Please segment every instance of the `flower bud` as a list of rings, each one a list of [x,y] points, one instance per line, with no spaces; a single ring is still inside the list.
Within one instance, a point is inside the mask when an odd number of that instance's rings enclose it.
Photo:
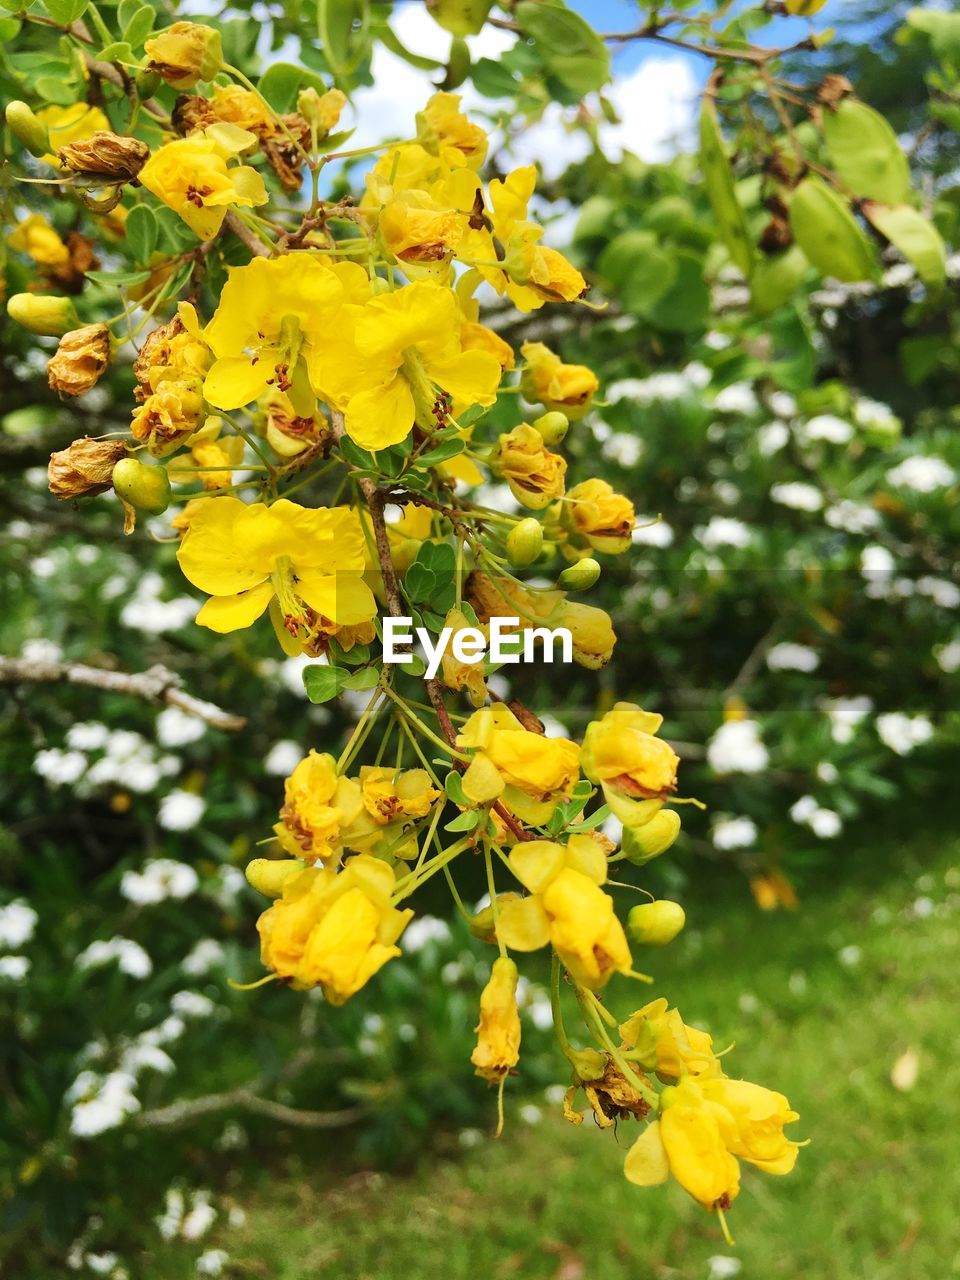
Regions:
[[[79,319],[71,299],[61,296],[20,293],[11,296],[7,303],[7,312],[10,318],[29,332],[42,336],[60,337],[79,325]]]
[[[624,826],[621,849],[623,856],[636,865],[641,865],[663,853],[673,845],[679,835],[681,824],[679,814],[674,810],[663,808],[652,819],[638,827]]]
[[[427,0],[427,9],[436,22],[445,30],[458,37],[480,34],[492,7],[492,0]]]
[[[62,500],[71,500],[83,496],[90,496],[105,492],[111,488],[113,469],[126,452],[124,442],[100,440],[85,437],[72,443],[65,449],[52,453],[48,467],[48,481],[51,494]]]
[[[113,470],[112,477],[114,489],[123,502],[137,510],[152,514],[159,514],[167,508],[170,500],[170,482],[165,467],[148,465],[131,456],[118,461]]]
[[[154,72],[175,89],[184,90],[192,88],[200,81],[209,81],[222,69],[223,61],[220,33],[211,27],[180,20],[145,42],[144,49],[148,59],[146,70]]]
[[[339,122],[341,113],[347,102],[345,95],[339,89],[331,89],[321,95],[315,88],[309,87],[300,92],[297,99],[297,111],[309,124],[316,127],[318,136],[322,137],[334,130]]]
[[[291,876],[305,869],[306,863],[297,859],[285,859],[277,860],[265,858],[257,858],[248,863],[245,869],[245,875],[248,882],[255,890],[267,897],[276,899],[281,896],[285,881]]]
[[[567,463],[562,457],[547,450],[538,432],[526,424],[522,424],[500,436],[497,455],[497,464],[513,495],[524,506],[533,510],[541,510],[564,494]]]
[[[76,173],[126,182],[134,179],[149,157],[149,146],[135,138],[122,136],[108,131],[97,131],[87,139],[62,146],[58,152],[60,166]]]
[[[47,128],[26,103],[20,100],[13,100],[7,104],[4,114],[7,126],[20,143],[34,156],[41,157],[49,153],[50,149],[49,137]]]
[[[80,327],[67,333],[61,338],[57,353],[50,361],[48,367],[48,381],[50,388],[62,395],[74,397],[83,394],[94,386],[109,363],[111,351],[109,327],[104,323]]]
[[[163,82],[160,76],[152,70],[141,69],[135,77],[135,85],[139,98],[143,101],[152,97]]]
[[[546,446],[550,446],[558,444],[563,440],[567,433],[570,425],[569,420],[564,413],[554,410],[540,416],[532,424],[540,434]]]
[[[616,643],[616,636],[609,615],[597,607],[577,602],[564,601],[556,615],[555,622],[557,626],[567,628],[572,636],[574,662],[589,669],[598,670],[609,661]]]
[[[638,943],[651,946],[663,946],[669,944],[681,931],[685,924],[685,913],[680,904],[669,900],[659,900],[654,902],[637,905],[628,913],[627,930],[631,938]]]
[[[494,923],[494,907],[489,905],[467,919],[467,924],[472,934],[482,941],[493,944],[497,941]],[[497,912],[500,912],[511,903],[517,903],[522,900],[521,895],[513,891],[497,895]]]
[[[544,538],[541,524],[532,516],[520,521],[511,531],[506,540],[506,549],[510,564],[515,567],[525,567],[536,561],[542,550]]]
[[[590,588],[597,582],[601,573],[601,566],[597,561],[591,558],[584,558],[562,571],[558,578],[558,585],[566,590],[582,591]]]

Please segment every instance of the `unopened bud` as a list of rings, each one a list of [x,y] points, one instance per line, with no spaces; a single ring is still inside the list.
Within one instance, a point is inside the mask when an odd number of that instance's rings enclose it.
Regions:
[[[73,397],[83,394],[94,386],[109,363],[111,351],[110,332],[106,323],[98,323],[70,331],[61,338],[57,353],[50,361],[48,367],[48,385],[60,394]]]
[[[10,318],[26,330],[40,336],[60,337],[79,326],[79,319],[71,299],[61,296],[20,293],[10,297],[7,304],[7,312]]]
[[[13,100],[7,104],[4,115],[7,126],[13,134],[32,155],[40,158],[50,151],[49,137],[47,128],[26,103],[20,100]]]
[[[62,146],[58,152],[59,165],[76,173],[122,181],[130,181],[136,177],[150,155],[149,146],[135,138],[121,136],[105,130],[93,133],[88,139]]]
[[[436,22],[445,30],[458,37],[476,35],[480,33],[493,5],[493,0],[427,0],[427,9]]]
[[[157,515],[167,509],[170,499],[170,482],[165,467],[148,465],[130,456],[119,461],[114,468],[112,476],[114,489],[123,502],[136,510]]]
[[[569,420],[565,414],[555,410],[544,414],[535,420],[532,424],[542,437],[545,445],[550,446],[560,443],[566,435],[570,425]]]
[[[562,571],[558,578],[558,585],[565,590],[583,591],[593,586],[599,579],[601,572],[601,565],[595,560],[589,557],[580,560]]]
[[[624,857],[636,865],[640,865],[658,856],[671,847],[679,835],[681,824],[679,815],[675,810],[661,809],[651,820],[638,827],[624,826],[621,849]]]
[[[628,916],[627,928],[631,938],[641,945],[662,946],[669,944],[681,931],[685,924],[685,913],[680,904],[669,900],[659,900],[651,903],[640,904],[631,909]]]
[[[330,89],[321,95],[313,86],[300,91],[297,100],[297,111],[309,124],[316,127],[318,136],[322,137],[334,130],[339,122],[340,116],[347,102],[346,96],[339,89]]]
[[[511,531],[506,540],[507,555],[511,565],[515,567],[525,567],[535,562],[541,553],[544,539],[542,526],[539,521],[531,516],[520,521]]]
[[[160,76],[154,71],[147,69],[142,69],[135,75],[135,85],[139,98],[143,101],[152,97],[157,91],[163,82]]]
[[[281,896],[285,881],[291,876],[305,869],[306,863],[297,859],[274,860],[265,858],[259,858],[251,861],[245,868],[245,875],[248,882],[255,890],[267,897],[276,898]]]
[[[85,437],[72,443],[65,449],[52,453],[48,467],[48,480],[50,491],[60,500],[70,500],[102,493],[110,489],[114,467],[125,453],[125,445],[120,441],[105,441]]]
[[[180,20],[145,42],[144,49],[148,59],[146,70],[154,72],[174,88],[181,90],[193,88],[198,82],[211,80],[223,67],[221,37],[218,31],[205,25]]]

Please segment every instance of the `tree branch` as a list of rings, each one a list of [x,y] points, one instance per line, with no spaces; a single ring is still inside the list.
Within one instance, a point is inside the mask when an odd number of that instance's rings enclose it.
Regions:
[[[142,1112],[135,1119],[136,1126],[144,1128],[171,1128],[186,1124],[211,1114],[226,1110],[238,1109],[264,1116],[279,1123],[307,1129],[331,1129],[344,1127],[357,1122],[367,1114],[367,1108],[357,1106],[331,1111],[301,1110],[261,1097],[255,1091],[261,1082],[256,1081],[229,1091],[184,1100]]]
[[[232,210],[228,210],[223,225],[235,235],[255,257],[269,257],[271,253],[270,247],[255,234]]]
[[[174,706],[222,731],[235,732],[245,728],[246,718],[222,710],[213,704],[195,697],[180,688],[180,676],[159,664],[142,673],[133,674],[93,667],[77,663],[38,661],[0,656],[0,684],[65,683],[95,688],[108,692],[122,693],[151,702]]]

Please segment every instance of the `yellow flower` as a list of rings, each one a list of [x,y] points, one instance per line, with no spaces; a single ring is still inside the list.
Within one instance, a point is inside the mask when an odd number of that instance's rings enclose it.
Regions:
[[[555,615],[552,625],[570,630],[574,660],[580,665],[591,670],[601,669],[609,661],[616,643],[616,636],[609,616],[603,609],[577,602],[563,601]]]
[[[527,342],[522,345],[521,354],[526,362],[521,381],[524,397],[531,402],[540,402],[550,411],[561,410],[571,422],[579,419],[589,410],[592,398],[599,386],[596,376],[587,366],[567,364],[540,342]]]
[[[256,134],[260,138],[271,136],[278,131],[272,116],[262,99],[256,94],[238,85],[216,85],[207,107],[213,118]]]
[[[550,738],[528,730],[504,703],[477,710],[463,726],[456,740],[457,747],[473,751],[472,761],[463,777],[464,792],[474,803],[482,804],[502,796],[508,807],[525,821],[536,823],[546,821],[558,800],[568,796],[579,775],[579,745],[565,738]]]
[[[675,790],[679,757],[667,743],[655,736],[664,721],[661,715],[643,711],[633,703],[620,702],[599,720],[588,724],[583,743],[583,769],[589,779],[602,785],[607,802],[622,820],[631,825],[639,825],[653,816],[670,793]],[[638,799],[646,802],[640,806],[635,803]]]
[[[429,191],[409,189],[398,192],[381,210],[378,221],[380,237],[388,253],[404,264],[404,268],[414,268],[407,274],[427,273],[442,280],[448,275],[448,265],[462,242],[468,226],[468,219],[478,185],[475,175],[461,169],[440,186]]]
[[[493,964],[490,978],[480,997],[480,1022],[475,1029],[478,1033],[478,1042],[470,1056],[478,1076],[495,1083],[503,1079],[518,1063],[521,1035],[521,1026],[517,1002],[518,973],[516,964],[507,957],[499,957]]]
[[[497,458],[498,466],[514,497],[525,507],[535,510],[541,510],[563,495],[567,465],[562,457],[547,450],[540,435],[535,428],[527,424],[519,424],[511,432],[500,435]]]
[[[180,20],[144,42],[144,50],[148,59],[147,70],[152,71],[177,90],[191,89],[199,80],[211,80],[222,67],[223,62],[220,33],[212,27]]]
[[[218,416],[208,416],[202,427],[189,439],[190,455],[188,460],[182,457],[168,467],[168,474],[172,483],[191,483],[199,480],[205,490],[212,491],[231,486],[232,480],[232,470],[242,463],[245,446],[243,437],[235,435],[220,436],[224,424]]]
[[[351,858],[339,873],[330,868],[310,868],[290,876],[283,883],[282,896],[260,916],[257,925],[260,934],[262,963],[299,990],[320,986],[330,1004],[339,1005],[362,987],[383,965],[401,953],[396,943],[413,913],[394,909],[390,902],[396,879],[392,868],[383,861],[365,854]]]
[[[374,215],[400,193],[413,190],[431,193],[436,185],[444,183],[450,175],[450,170],[445,164],[419,144],[401,144],[384,153],[366,177],[366,191],[360,206],[363,213]]]
[[[716,1108],[705,1098],[697,1083],[686,1081],[678,1086],[662,1091],[660,1118],[649,1125],[632,1146],[627,1155],[624,1168],[627,1179],[637,1185],[650,1186],[664,1182],[671,1174],[688,1193],[707,1209],[726,1209],[739,1193],[739,1165],[725,1145]]]
[[[43,158],[46,163],[58,166],[58,151],[63,146],[87,140],[97,131],[110,131],[110,122],[102,110],[85,102],[78,102],[66,107],[51,105],[38,110],[36,114],[48,130],[50,150]]]
[[[161,382],[156,391],[149,395],[133,413],[131,431],[134,438],[145,443],[151,453],[158,457],[166,456],[177,448],[201,426],[204,410],[200,379],[180,380],[167,379]]]
[[[204,395],[210,403],[224,410],[236,409],[257,399],[271,388],[289,393],[294,410],[306,417],[316,408],[307,365],[313,345],[320,341],[324,330],[330,328],[344,294],[340,275],[312,257],[298,253],[273,259],[255,258],[248,265],[231,268],[216,311],[203,336],[217,357],[205,380]]]
[[[211,362],[211,353],[201,338],[196,312],[191,304],[180,303],[177,314],[171,321],[151,331],[134,362],[133,371],[139,385],[135,393],[138,399],[144,399],[167,381],[188,381],[202,380]]]
[[[228,166],[228,160],[255,144],[256,136],[227,124],[215,124],[199,133],[166,143],[155,152],[140,171],[139,180],[142,186],[175,211],[201,240],[210,240],[218,234],[229,207],[252,207],[266,203],[268,196],[262,178],[256,169],[245,165]]]
[[[438,284],[421,281],[369,300],[357,321],[355,335],[356,348],[360,358],[350,375],[353,387],[345,408],[346,431],[362,447],[378,450],[403,441],[418,418],[429,424],[436,409],[443,406],[435,387],[465,405],[494,403],[501,372],[497,359],[485,351],[463,350],[460,337],[461,315],[454,293]]]
[[[284,790],[284,804],[280,812],[280,822],[273,827],[282,850],[296,858],[312,861],[329,859],[338,847],[342,830],[357,818],[363,806],[361,788],[356,782],[338,775],[335,760],[331,755],[311,750],[286,780]]]
[[[70,251],[58,233],[41,214],[29,214],[14,230],[8,237],[8,245],[17,251],[25,253],[38,264],[44,266],[62,266],[70,262]]]
[[[634,1013],[619,1029],[624,1046],[638,1052],[640,1066],[653,1071],[663,1080],[676,1080],[685,1075],[701,1078],[721,1076],[720,1063],[712,1048],[712,1038],[706,1033],[684,1023],[678,1010],[669,1008],[667,1000],[659,997]]]
[[[723,1108],[724,1114],[718,1117],[725,1144],[732,1154],[753,1164],[767,1173],[784,1176],[794,1168],[800,1144],[786,1137],[783,1132],[784,1126],[798,1120],[799,1114],[791,1109],[786,1096],[749,1082],[721,1077],[701,1081],[700,1086],[705,1098]]]
[[[631,955],[624,931],[616,916],[612,899],[600,887],[607,879],[607,861],[602,844],[590,834],[573,835],[565,845],[543,839],[515,844],[509,856],[511,869],[532,896],[505,903],[499,913],[498,934],[502,942],[512,949],[523,951],[536,950],[550,942],[568,971],[580,984],[594,990],[603,986],[614,971],[630,972]]]
[[[333,634],[338,626],[352,626],[369,621],[377,613],[374,598],[362,578],[365,563],[363,534],[357,515],[347,507],[306,509],[283,498],[269,506],[259,503],[247,505],[233,496],[206,502],[193,518],[177,553],[181,569],[193,585],[212,595],[197,615],[198,624],[224,634],[251,625],[270,605],[276,628],[301,643],[319,634]]]
[[[594,550],[619,555],[630,547],[636,518],[634,508],[629,499],[613,490],[612,486],[602,479],[589,479],[579,484],[568,492],[565,508],[574,530],[584,538]]]
[[[474,707],[481,707],[486,700],[487,692],[483,662],[468,663],[460,661],[453,652],[453,641],[456,634],[472,625],[460,609],[454,608],[449,611],[444,621],[444,627],[450,627],[453,633],[442,656],[442,677],[444,685],[448,688],[457,691],[466,691]]]
[[[338,89],[330,89],[321,95],[312,86],[300,91],[297,101],[297,111],[310,124],[315,124],[320,138],[336,128],[343,110],[347,103],[347,99],[343,92]]]
[[[436,148],[441,158],[452,168],[464,166],[478,171],[486,157],[488,146],[487,136],[481,127],[472,123],[460,109],[461,95],[445,92],[438,92],[432,96],[417,118],[418,136],[427,149]]]
[[[360,783],[364,807],[378,825],[384,825],[399,818],[415,819],[426,816],[441,793],[432,786],[429,775],[424,769],[412,769],[399,772],[393,768],[378,766],[363,766],[360,771]]]
[[[268,443],[279,456],[286,458],[293,457],[320,444],[328,435],[329,428],[326,418],[318,413],[303,415],[297,414],[289,397],[285,392],[273,389],[268,394],[263,405],[263,430]]]

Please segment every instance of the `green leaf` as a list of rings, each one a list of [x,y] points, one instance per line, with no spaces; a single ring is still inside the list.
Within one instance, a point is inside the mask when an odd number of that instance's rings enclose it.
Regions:
[[[839,177],[858,197],[871,199],[890,204],[901,204],[908,201],[910,194],[910,177],[908,163],[892,128],[884,117],[864,103],[852,98],[844,98],[834,111],[826,110],[823,117],[823,131],[834,169]]]
[[[566,7],[561,0],[523,0],[513,9],[514,17],[524,32],[532,38],[547,70],[573,93],[580,97],[600,88],[610,79],[610,55],[605,43],[583,18]]]
[[[736,266],[749,278],[754,260],[754,252],[746,218],[737,198],[733,174],[726,154],[714,104],[709,98],[705,97],[700,116],[700,160],[707,192],[721,238]]]
[[[941,287],[946,279],[946,248],[939,233],[932,223],[910,205],[892,206],[871,201],[864,201],[862,208],[865,217],[915,268],[920,279],[929,287]]]
[[[324,55],[332,71],[337,78],[349,76],[360,64],[369,52],[371,40],[369,21],[369,5],[366,0],[318,0],[317,9],[318,34],[322,44]]]
[[[12,41],[19,34],[22,24],[18,19],[9,17],[0,19],[0,42],[6,44]]]
[[[599,262],[600,271],[608,279],[627,310],[639,315],[647,316],[651,308],[664,296],[675,280],[678,268],[675,254],[661,246],[655,233],[648,230],[633,230],[625,232],[613,240],[604,251]]]
[[[403,582],[404,590],[411,600],[420,603],[428,602],[438,585],[437,579],[431,570],[419,562],[414,562],[409,568],[404,576]]]
[[[342,682],[343,688],[355,691],[369,690],[375,687],[379,682],[379,671],[374,667],[365,667],[347,676]],[[332,670],[339,670],[337,667]]]
[[[150,278],[150,273],[146,271],[86,271],[86,278],[96,283],[109,287],[122,287],[134,285],[144,282]]]
[[[324,703],[336,697],[344,686],[349,673],[339,668],[318,663],[306,667],[303,672],[303,682],[309,700],[316,704]]]
[[[60,106],[71,106],[77,99],[77,90],[71,77],[47,75],[38,77],[32,82],[36,93],[48,103]]]
[[[152,5],[146,4],[138,7],[123,27],[123,40],[138,48],[148,38],[153,28],[156,12]]]
[[[790,225],[797,243],[808,259],[822,274],[844,282],[850,282],[877,279],[879,268],[876,253],[846,205],[821,179],[811,176],[804,179],[793,192],[789,212]]]
[[[422,469],[436,466],[463,452],[466,447],[466,442],[462,439],[457,438],[444,441],[422,454],[416,462],[416,466]]]
[[[125,240],[133,253],[136,261],[140,263],[147,263],[157,244],[160,227],[153,209],[146,205],[139,205],[131,209],[125,224]]]
[[[88,0],[45,0],[45,6],[50,16],[56,22],[65,26],[69,25],[81,17],[88,7]]]
[[[473,809],[469,809],[465,812],[460,814],[445,825],[444,830],[454,832],[468,832],[473,830],[477,825],[481,817],[480,811]]]
[[[608,196],[598,194],[589,197],[582,205],[572,239],[576,242],[604,235],[615,217],[617,210],[617,203]]]
[[[272,64],[260,79],[258,87],[261,93],[274,108],[281,113],[295,109],[297,97],[301,89],[312,87],[322,94],[327,87],[321,76],[311,71],[287,62],[278,62]]]
[[[125,39],[111,43],[102,49],[99,56],[102,61],[113,62],[131,63],[136,60],[132,46]]]
[[[751,297],[754,311],[760,315],[767,315],[777,310],[793,297],[809,267],[806,257],[796,245],[792,246],[774,256],[759,256],[750,279]]]
[[[496,61],[486,58],[481,58],[475,62],[471,73],[471,77],[476,88],[481,95],[491,99],[510,98],[518,91],[519,83],[514,74],[509,68]]]
[[[464,808],[469,807],[469,802],[463,790],[461,774],[455,770],[451,770],[444,779],[444,790],[451,801]]]
[[[644,317],[654,326],[668,332],[679,333],[698,333],[706,327],[710,305],[710,292],[703,275],[703,264],[698,256],[687,251],[680,251],[675,254],[675,267],[668,290],[643,311]]]
[[[913,8],[905,15],[907,24],[914,29],[929,35],[934,52],[941,61],[952,66],[960,66],[960,13],[919,8]]]

